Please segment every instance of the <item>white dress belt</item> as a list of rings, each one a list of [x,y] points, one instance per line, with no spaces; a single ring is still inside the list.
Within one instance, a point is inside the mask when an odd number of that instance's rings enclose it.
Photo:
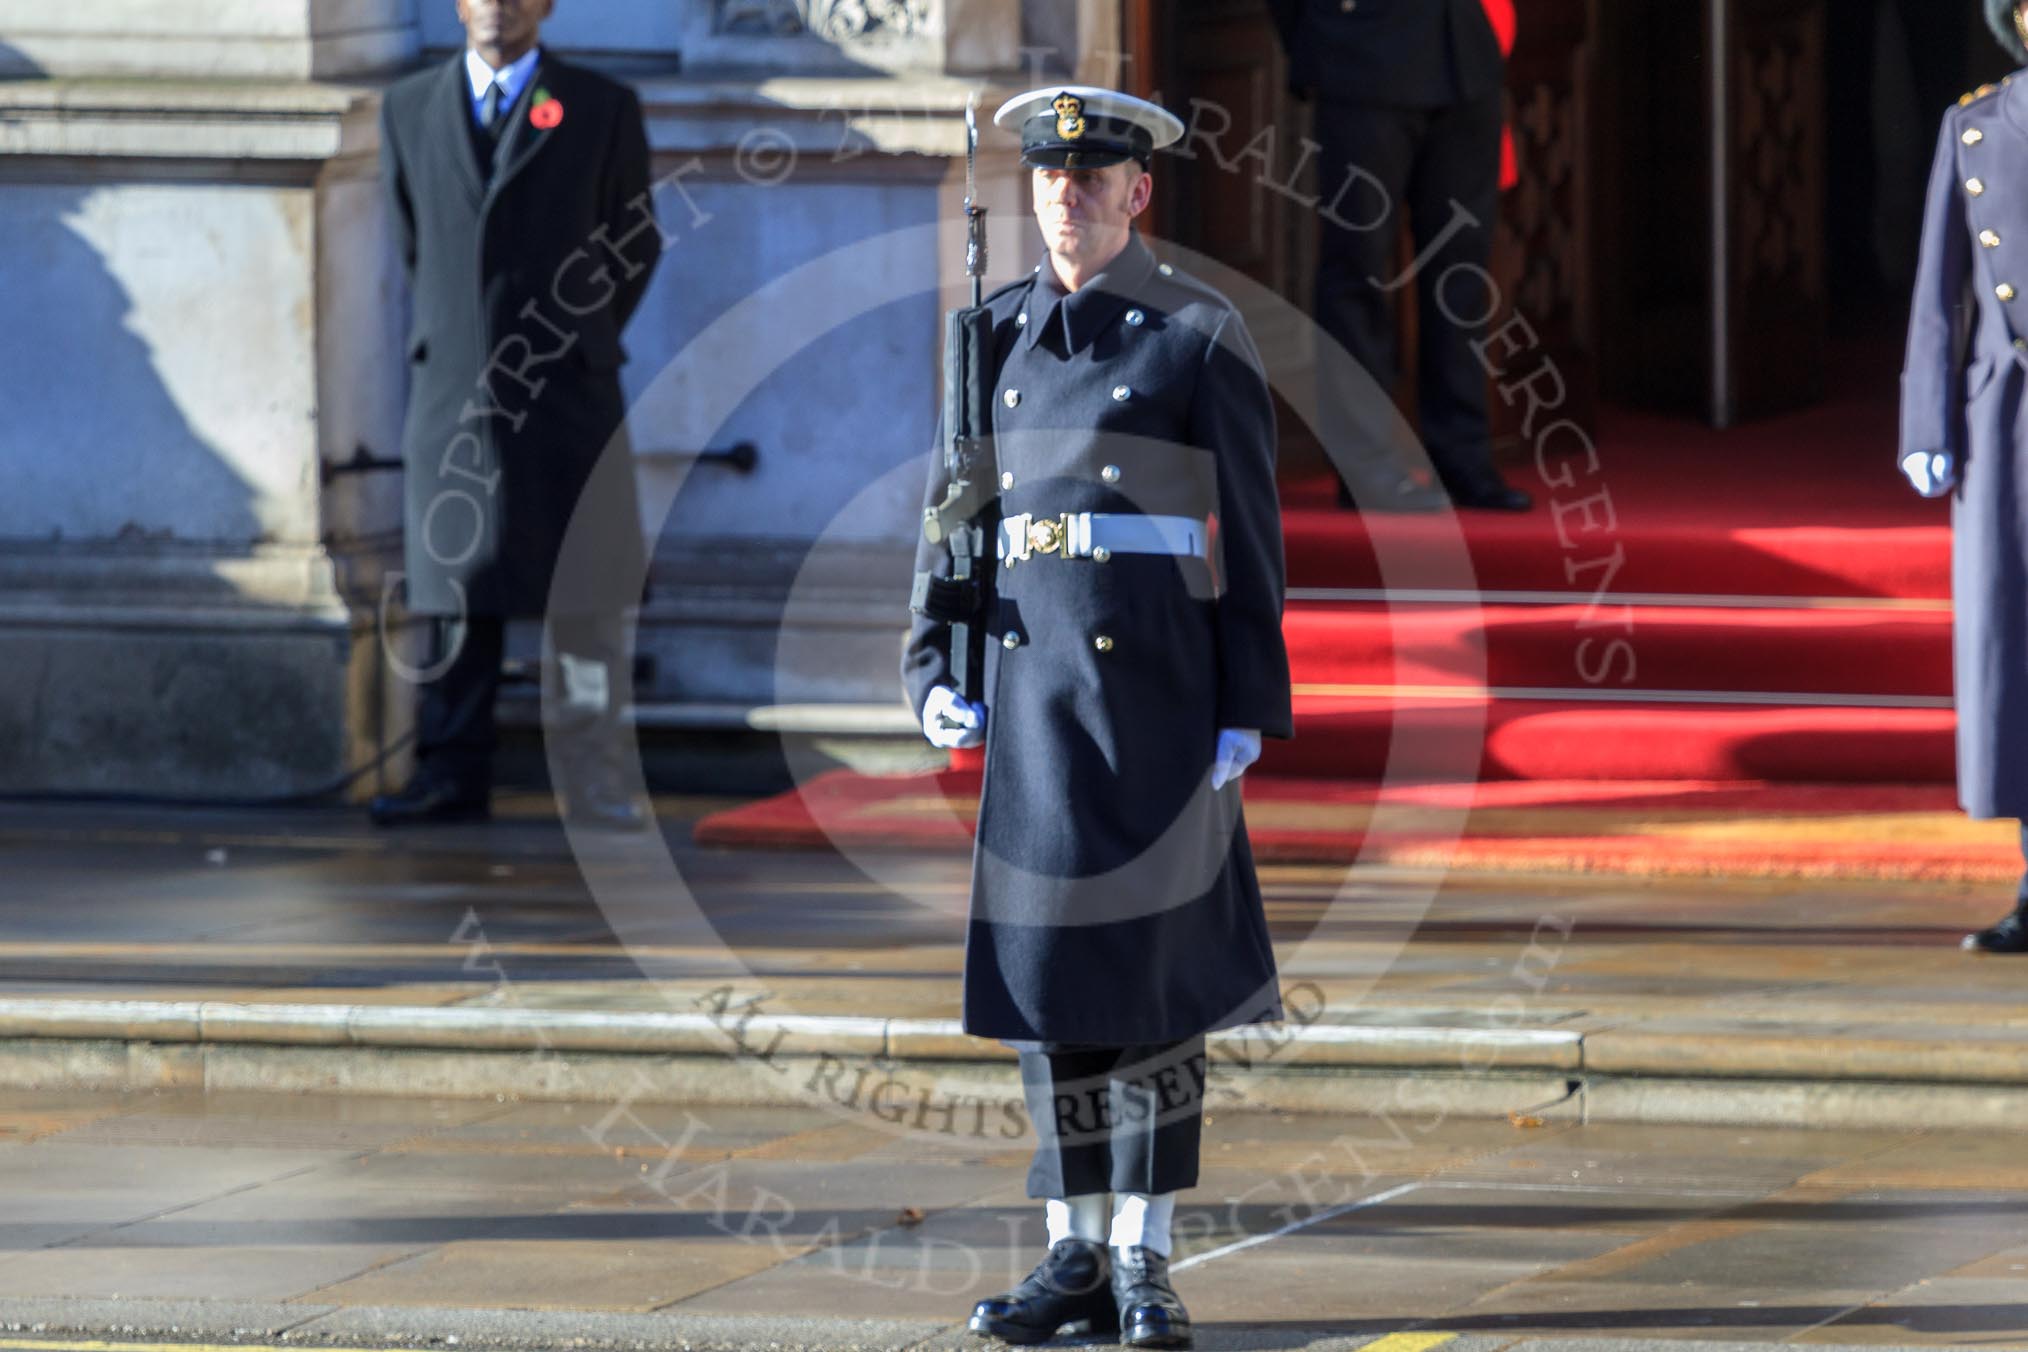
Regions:
[[[1007,562],[1026,561],[1039,554],[1057,554],[1065,558],[1088,558],[1101,563],[1117,554],[1133,554],[1208,558],[1211,533],[1206,520],[1172,515],[1086,513],[1039,517],[1025,513],[1003,518],[998,536],[998,557]]]

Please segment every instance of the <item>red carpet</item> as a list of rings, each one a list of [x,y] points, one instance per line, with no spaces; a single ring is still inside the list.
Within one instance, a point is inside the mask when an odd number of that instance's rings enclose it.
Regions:
[[[1484,784],[1379,785],[1259,776],[1248,780],[1247,817],[1254,850],[1262,860],[1394,867],[1675,876],[1898,879],[2005,883],[2022,869],[2014,822],[1972,823],[1956,811],[1953,790],[1936,786],[1726,784],[1696,781],[1587,783],[1510,781]],[[976,769],[891,779],[833,771],[790,793],[718,814],[699,824],[697,843],[726,848],[834,848],[854,852],[968,853],[979,782]]]
[[[1657,872],[2000,878],[2020,870],[2011,832],[1963,823],[1953,808],[1948,508],[1913,496],[1894,469],[1894,382],[1886,378],[1809,412],[1725,432],[1649,415],[1608,414],[1599,432],[1596,468],[1575,457],[1508,470],[1539,502],[1529,515],[1362,516],[1334,508],[1335,484],[1322,477],[1284,485],[1291,600],[1286,626],[1296,687],[1297,738],[1272,744],[1248,784],[1249,819],[1268,858]],[[977,766],[914,782],[827,776],[802,791],[706,820],[699,837],[710,844],[851,844],[963,848]],[[1389,825],[1395,806],[1439,803],[1470,810],[1468,828]]]
[[[1615,592],[1653,595],[1946,599],[1949,595],[1948,507],[1916,498],[1894,467],[1895,389],[1892,378],[1807,412],[1717,432],[1692,422],[1610,410],[1601,417],[1596,472],[1581,458],[1551,459],[1547,478],[1532,464],[1512,467],[1511,477],[1538,497],[1538,509],[1524,516],[1473,513],[1450,517],[1377,516],[1367,521],[1334,509],[1335,487],[1326,478],[1290,486],[1285,493],[1287,552],[1291,588],[1455,587],[1464,579],[1487,591]]]

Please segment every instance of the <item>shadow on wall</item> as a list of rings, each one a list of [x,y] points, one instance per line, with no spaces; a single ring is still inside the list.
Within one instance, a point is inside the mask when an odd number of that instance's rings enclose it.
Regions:
[[[306,681],[327,683],[343,650],[288,626],[247,628],[247,611],[298,608],[243,594],[237,561],[274,539],[301,540],[315,504],[314,461],[291,451],[314,444],[314,369],[302,356],[311,307],[309,205],[263,184],[148,177],[145,166],[108,164],[96,182],[18,158],[0,190],[0,288],[9,316],[0,330],[0,483],[0,573],[8,605],[0,613],[0,791],[276,793],[326,776],[340,730],[306,727]],[[21,54],[0,46],[0,69],[23,70]]]
[[[0,41],[0,80],[27,79],[43,78],[47,76],[45,68],[25,51]]]
[[[0,465],[9,489],[0,499],[0,541],[187,544],[250,546],[261,532],[248,482],[185,413],[221,382],[242,378],[222,365],[208,340],[210,296],[195,268],[179,280],[179,256],[218,245],[197,214],[175,209],[176,186],[127,183],[103,187],[13,182],[0,191],[0,227],[10,244],[0,259],[0,288],[8,297],[9,323],[0,330],[0,402],[15,412],[0,440]],[[136,285],[148,291],[148,304],[136,304]],[[180,218],[189,230],[162,229]]]

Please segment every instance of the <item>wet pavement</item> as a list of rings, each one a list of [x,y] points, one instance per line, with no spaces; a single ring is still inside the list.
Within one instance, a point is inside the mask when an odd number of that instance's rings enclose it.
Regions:
[[[799,1330],[815,1346],[953,1347],[969,1302],[1012,1284],[1041,1244],[1039,1209],[1022,1195],[1027,1141],[951,1142],[850,1112],[224,1095],[106,1096],[0,1091],[0,1324],[27,1308],[49,1327],[88,1327],[60,1311],[146,1310],[191,1301],[313,1341],[367,1315],[440,1337],[460,1310],[575,1313],[596,1341],[598,1316],[655,1315],[735,1347],[741,1327]],[[2028,1172],[2016,1139],[1951,1134],[1515,1125],[1408,1115],[1353,1118],[1216,1114],[1208,1126],[1203,1180],[1178,1211],[1176,1282],[1202,1326],[1202,1347],[1352,1346],[1401,1332],[1591,1341],[1626,1337],[1852,1345],[2028,1345]],[[202,1308],[185,1310],[187,1333],[207,1328]]]
[[[381,834],[348,810],[245,812],[37,806],[0,807],[0,993],[401,1004],[506,1001],[535,1008],[680,1008],[731,978],[778,1013],[946,1018],[956,1014],[967,872],[965,861],[939,856],[712,851],[689,844],[689,824],[720,803],[700,798],[661,801],[662,835],[568,840],[539,799],[508,800],[492,824]],[[1271,926],[1286,979],[1315,984],[1335,1021],[1496,1022],[1551,1028],[1645,1021],[1693,1031],[1713,1021],[1842,1030],[1861,1024],[1950,1041],[2028,1025],[2028,961],[1962,954],[1958,937],[2003,912],[2011,899],[1974,885],[1526,877],[1271,866],[1262,870]]]
[[[945,1347],[970,1301],[1010,1285],[1036,1256],[1040,1213],[1022,1194],[1027,1145],[1019,1133],[912,1133],[865,1110],[179,1093],[121,1095],[0,1089],[0,1352],[81,1347],[36,1331],[118,1329],[371,1347],[504,1343],[516,1346]],[[2028,1169],[2021,1134],[1807,1129],[1601,1125],[1525,1116],[1487,1121],[1405,1109],[1347,1114],[1213,1113],[1203,1182],[1179,1217],[1179,1286],[1203,1323],[1200,1347],[1379,1347],[1383,1352],[1622,1347],[1655,1338],[1731,1343],[2028,1345]],[[794,1014],[946,1017],[955,1012],[966,871],[957,859],[700,851],[686,832],[711,801],[662,802],[664,837],[598,843],[582,858],[538,803],[512,803],[494,824],[383,836],[341,811],[246,813],[33,806],[0,812],[0,994],[611,1010],[682,1007],[730,980]],[[1782,1030],[1802,1046],[1865,1032],[1924,1056],[2028,1036],[2028,962],[1967,956],[1955,941],[2008,902],[1974,886],[1554,879],[1271,868],[1263,871],[1272,927],[1287,980],[1314,983],[1336,1020],[1451,1026]]]

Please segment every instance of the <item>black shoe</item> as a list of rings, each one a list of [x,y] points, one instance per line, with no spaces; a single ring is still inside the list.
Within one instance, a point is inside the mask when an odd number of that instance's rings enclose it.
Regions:
[[[489,797],[486,792],[420,775],[399,792],[375,796],[369,804],[369,819],[376,826],[387,827],[486,820],[490,815]]]
[[[2028,917],[2019,909],[1987,928],[1965,936],[1961,942],[1961,947],[1968,951],[2001,954],[2028,952]]]
[[[1103,1244],[1068,1237],[1057,1242],[1032,1273],[1009,1293],[977,1302],[967,1326],[971,1332],[1021,1346],[1050,1341],[1065,1325],[1077,1325],[1074,1334],[1113,1332],[1116,1306],[1111,1286],[1108,1250]]]
[[[1533,508],[1533,499],[1529,494],[1506,483],[1496,470],[1488,468],[1484,472],[1466,477],[1443,479],[1444,487],[1452,503],[1462,509],[1525,513]]]
[[[1404,472],[1390,467],[1374,467],[1343,475],[1338,486],[1338,504],[1341,509],[1396,513],[1426,513],[1438,511],[1445,505],[1445,495],[1436,489],[1423,485]]]
[[[1121,1345],[1138,1348],[1190,1348],[1193,1341],[1189,1314],[1169,1283],[1167,1257],[1147,1248],[1136,1246],[1112,1250],[1111,1287],[1118,1314]]]

